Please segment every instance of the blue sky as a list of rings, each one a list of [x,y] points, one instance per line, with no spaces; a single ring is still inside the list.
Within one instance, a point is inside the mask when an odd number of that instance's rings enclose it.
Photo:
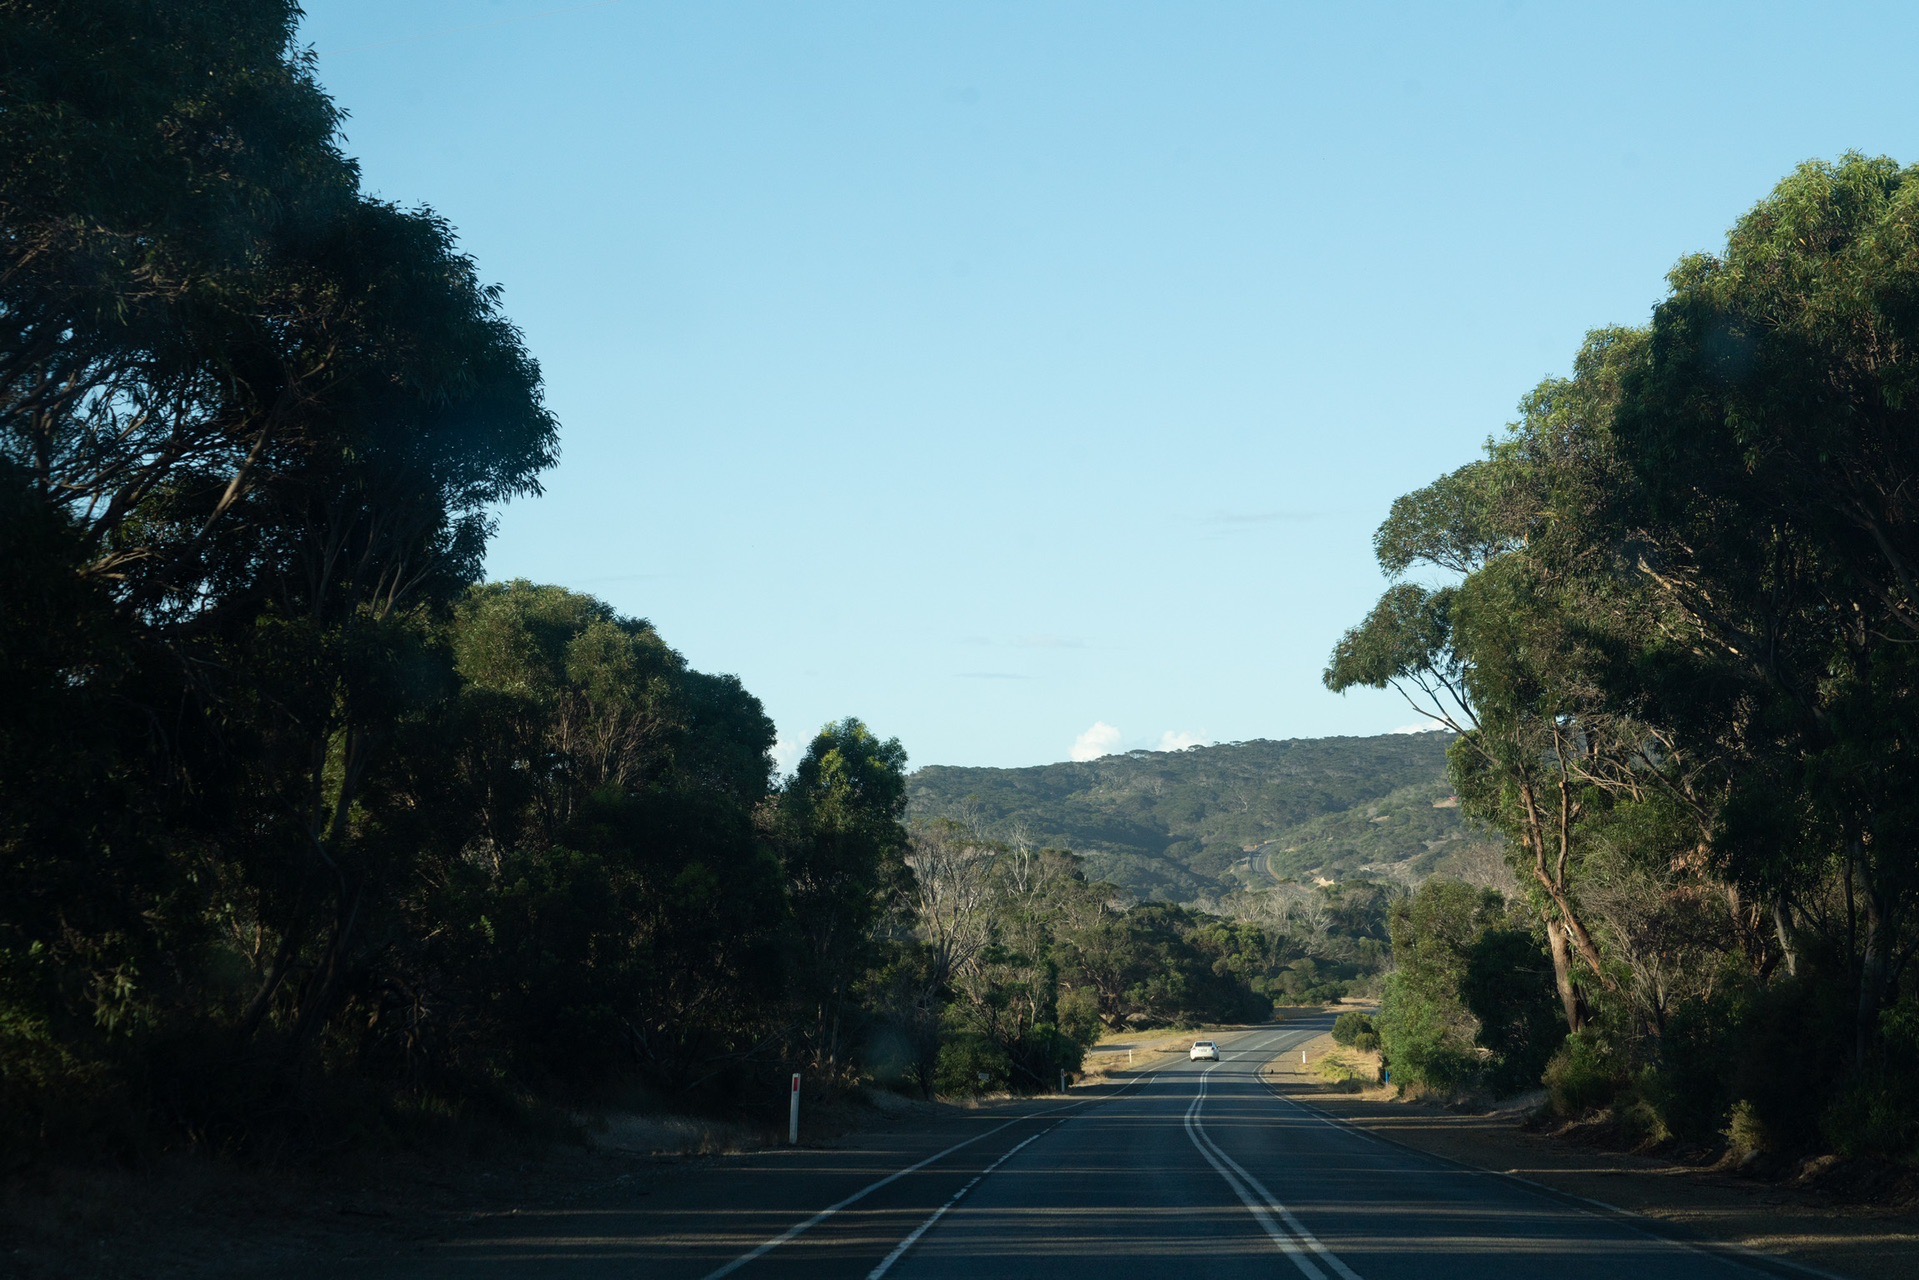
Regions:
[[[488,573],[566,584],[651,621],[699,669],[736,672],[776,718],[787,756],[824,722],[852,713],[903,741],[915,763],[1027,765],[1094,750],[1391,730],[1413,719],[1392,694],[1327,694],[1318,679],[1330,646],[1379,593],[1369,536],[1394,497],[1469,459],[1540,377],[1564,371],[1586,329],[1644,320],[1678,256],[1719,246],[1729,225],[1799,161],[1854,149],[1919,161],[1911,90],[1919,6],[1538,4],[557,3],[552,0],[313,0],[304,28],[373,192],[447,216],[541,359],[564,445],[543,497],[504,509]]]

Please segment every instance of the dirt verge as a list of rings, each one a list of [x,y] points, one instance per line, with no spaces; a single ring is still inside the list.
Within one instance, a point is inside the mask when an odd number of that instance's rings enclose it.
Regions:
[[[1592,1201],[1650,1219],[1654,1227],[1683,1238],[1747,1249],[1803,1267],[1868,1280],[1919,1280],[1919,1216],[1909,1208],[1847,1203],[1816,1187],[1758,1181],[1716,1168],[1702,1168],[1662,1159],[1598,1151],[1523,1128],[1528,1106],[1470,1113],[1396,1099],[1392,1087],[1351,1088],[1328,1083],[1318,1066],[1337,1050],[1328,1035],[1307,1044],[1304,1066],[1297,1047],[1266,1065],[1261,1074],[1277,1090],[1383,1139],[1474,1167],[1522,1178],[1564,1195]]]

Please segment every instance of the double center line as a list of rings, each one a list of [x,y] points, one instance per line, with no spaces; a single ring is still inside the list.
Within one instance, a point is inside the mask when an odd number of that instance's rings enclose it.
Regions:
[[[1328,1280],[1326,1268],[1343,1280],[1360,1280],[1359,1276],[1324,1247],[1258,1179],[1226,1153],[1207,1133],[1200,1118],[1208,1089],[1208,1078],[1217,1064],[1200,1075],[1198,1092],[1185,1114],[1184,1125],[1189,1140],[1232,1190],[1267,1234],[1308,1280]]]

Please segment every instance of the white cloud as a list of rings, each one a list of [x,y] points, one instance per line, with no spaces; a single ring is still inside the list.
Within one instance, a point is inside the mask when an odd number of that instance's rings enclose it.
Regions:
[[[1394,734],[1415,734],[1445,731],[1445,726],[1428,721],[1421,723],[1399,727],[1389,731]]]
[[[1157,750],[1162,751],[1178,751],[1191,747],[1211,745],[1211,738],[1189,730],[1169,730],[1162,734]]]
[[[783,777],[792,773],[807,747],[807,742],[777,736],[772,752],[778,774]]]
[[[1070,760],[1081,762],[1089,761],[1114,752],[1123,740],[1121,730],[1100,720],[1077,737],[1069,753]]]
[[[1028,649],[1062,649],[1075,650],[1088,648],[1086,642],[1078,638],[1047,634],[1038,634],[1019,637],[1010,642],[1013,646]]]

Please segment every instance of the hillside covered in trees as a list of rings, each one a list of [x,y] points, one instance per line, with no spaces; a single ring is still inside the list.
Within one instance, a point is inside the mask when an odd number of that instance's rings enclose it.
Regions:
[[[1319,883],[1365,878],[1414,883],[1443,870],[1472,877],[1498,864],[1496,838],[1462,818],[1446,774],[1446,750],[1454,735],[1441,732],[1222,744],[1173,752],[1138,751],[1089,761],[1010,769],[931,766],[916,771],[908,781],[909,812],[915,819],[958,818],[1006,840],[1075,850],[1092,873],[1144,898],[1175,902],[1214,901],[1239,890],[1266,888],[1283,881]]]

